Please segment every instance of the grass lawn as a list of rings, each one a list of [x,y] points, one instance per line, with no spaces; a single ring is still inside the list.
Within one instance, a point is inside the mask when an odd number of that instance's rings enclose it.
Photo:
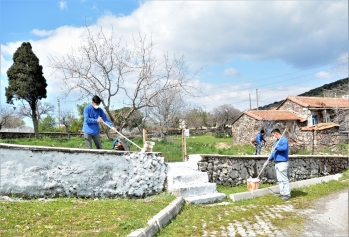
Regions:
[[[164,193],[143,199],[88,199],[66,198],[42,199],[37,199],[17,201],[8,201],[2,200],[0,210],[0,236],[126,236],[133,230],[147,226],[147,221],[170,203],[175,197],[165,192]]]
[[[213,154],[230,155],[253,154],[255,149],[253,145],[233,146],[232,142],[232,138],[216,138],[209,134],[204,135],[193,136],[186,139],[187,154]],[[84,138],[71,137],[73,138],[57,138],[41,137],[37,140],[34,138],[8,139],[0,139],[0,143],[5,143],[26,145],[73,148],[86,148]],[[182,150],[181,137],[173,136],[172,138],[168,138],[167,141],[155,141],[155,145],[153,149],[154,152],[162,152],[166,162],[178,162],[182,161]],[[103,149],[110,150],[112,149],[113,140],[109,140],[106,138],[101,138]],[[143,141],[140,137],[132,140],[136,144],[141,147],[143,147]],[[131,144],[131,151],[140,151],[137,147]],[[94,144],[93,147],[95,150]]]

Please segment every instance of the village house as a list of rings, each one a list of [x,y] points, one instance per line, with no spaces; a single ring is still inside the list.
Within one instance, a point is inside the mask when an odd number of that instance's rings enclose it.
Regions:
[[[328,98],[312,97],[288,96],[275,110],[250,110],[246,111],[232,123],[232,135],[234,144],[247,144],[261,129],[265,129],[267,141],[271,139],[270,133],[273,128],[279,128],[289,140],[291,149],[295,150],[304,149],[314,149],[326,147],[333,147],[340,142],[344,143],[348,143],[348,130],[349,100],[341,98]]]
[[[232,135],[234,144],[245,144],[250,143],[251,139],[262,129],[266,132],[266,137],[270,136],[272,129],[276,127],[283,131],[286,128],[288,128],[285,135],[292,136],[295,130],[299,130],[299,128],[306,125],[306,120],[299,116],[289,111],[283,110],[249,110],[242,113],[232,124]]]
[[[338,98],[316,97],[288,96],[276,109],[279,110],[285,110],[290,111],[307,120],[307,126],[312,126],[321,123],[326,123],[333,122],[338,124],[344,129],[342,130],[347,130],[348,119],[349,107],[349,99]]]

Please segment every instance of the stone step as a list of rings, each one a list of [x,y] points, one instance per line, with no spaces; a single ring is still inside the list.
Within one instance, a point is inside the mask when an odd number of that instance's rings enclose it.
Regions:
[[[206,173],[202,172],[197,172],[193,171],[193,172],[185,174],[171,174],[167,176],[167,179],[168,189],[172,189],[172,188],[177,186],[178,187],[183,185],[185,186],[186,185],[202,183],[208,183],[208,176]]]
[[[186,173],[194,171],[198,171],[198,169],[197,162],[176,162],[172,163],[168,163],[168,172],[169,174],[174,173]]]
[[[169,188],[169,191],[173,193],[175,196],[180,197],[180,196],[184,198],[187,197],[204,195],[213,193],[217,193],[216,188],[216,184],[214,183],[199,183],[201,184],[182,185],[178,187],[174,187],[170,190]]]
[[[226,195],[222,193],[218,193],[219,192],[215,193],[209,194],[197,196],[187,197],[183,198],[189,203],[198,204],[204,203],[208,203],[217,201],[222,200],[226,198]]]

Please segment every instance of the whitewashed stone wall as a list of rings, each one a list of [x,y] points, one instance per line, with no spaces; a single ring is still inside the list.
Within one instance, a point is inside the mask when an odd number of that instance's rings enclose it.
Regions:
[[[213,155],[201,155],[201,161],[198,162],[198,169],[203,172],[207,173],[209,178],[209,182],[217,183],[227,186],[235,186],[246,183],[247,178],[256,178],[261,171],[263,164],[267,160],[267,156],[235,156]],[[348,157],[342,156],[326,156],[322,155],[314,156],[302,156],[290,155],[288,174],[290,181],[302,180],[316,177],[341,173],[349,167]],[[273,161],[267,165],[267,166],[262,172],[259,178],[260,178],[262,183],[276,183],[276,174]]]
[[[53,197],[58,196],[81,197],[105,197],[109,198],[118,197],[142,197],[161,192],[164,188],[164,184],[167,172],[167,166],[161,153],[120,152],[112,150],[94,150],[61,148],[41,147],[25,146],[6,144],[0,144],[0,195],[11,195],[31,197],[42,197],[46,196]]]

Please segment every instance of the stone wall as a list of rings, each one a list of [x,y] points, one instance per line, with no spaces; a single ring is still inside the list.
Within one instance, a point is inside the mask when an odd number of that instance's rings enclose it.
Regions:
[[[126,152],[111,150],[94,150],[61,148],[41,147],[4,144],[0,144],[0,195],[12,195],[30,197],[57,197],[61,196],[74,197],[105,197],[109,198],[120,197],[142,197],[161,192],[164,188],[167,171],[167,166],[161,153],[150,153]]]
[[[304,149],[309,150],[325,148],[325,147],[334,148],[339,142],[340,141],[338,127],[335,127],[331,128],[322,130],[306,131],[300,131],[299,135],[296,142],[290,142],[291,149],[293,147],[297,149]]]
[[[1,131],[0,134],[0,139],[8,139],[27,138],[35,138],[35,133],[33,132],[9,132]],[[83,135],[83,133],[73,133],[67,134],[69,133],[53,132],[41,132],[40,131],[39,136],[54,138],[67,138],[69,134],[70,137],[82,137]]]
[[[312,125],[311,118],[311,113],[308,109],[301,106],[300,105],[289,100],[287,100],[277,109],[280,110],[286,110],[296,114],[304,119],[306,119],[308,122],[309,123],[304,126]],[[310,124],[309,122],[310,119]]]
[[[207,173],[209,178],[209,182],[220,184],[227,186],[234,186],[245,183],[248,178],[254,178],[258,176],[259,172],[261,172],[264,162],[267,160],[267,156],[234,156],[212,155],[201,155],[202,159],[198,163],[198,169],[203,172]],[[291,182],[292,181],[307,179],[314,177],[336,174],[345,171],[348,167],[349,162],[348,157],[340,156],[310,156],[290,155],[288,174]],[[266,166],[259,177],[262,183],[276,183],[276,175],[273,161]]]

